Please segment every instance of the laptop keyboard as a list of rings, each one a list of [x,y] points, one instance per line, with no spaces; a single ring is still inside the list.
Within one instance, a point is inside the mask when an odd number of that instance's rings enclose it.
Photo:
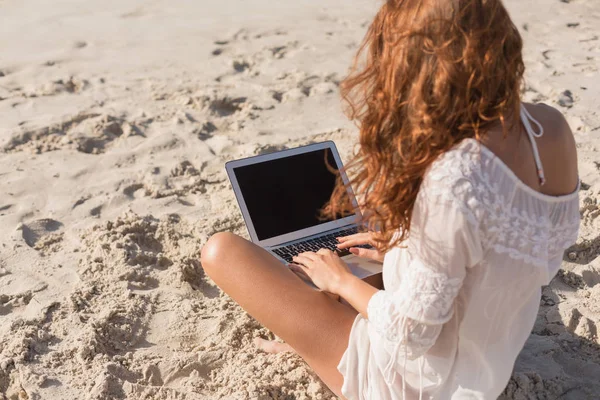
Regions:
[[[292,258],[300,253],[310,251],[315,252],[323,248],[338,252],[340,257],[351,254],[347,249],[340,250],[336,248],[338,243],[337,237],[347,236],[358,233],[358,227],[353,227],[330,234],[310,239],[305,241],[292,244],[272,250],[276,254],[288,262],[292,262]],[[354,247],[372,248],[370,245],[363,245],[361,246],[356,246]]]

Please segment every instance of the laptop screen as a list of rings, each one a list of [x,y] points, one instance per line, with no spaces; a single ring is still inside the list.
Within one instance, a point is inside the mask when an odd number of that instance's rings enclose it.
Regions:
[[[336,182],[336,175],[327,168],[326,160],[331,167],[337,168],[336,162],[330,149],[319,150],[235,168],[233,170],[236,176],[240,189],[259,240],[264,240],[301,230],[332,221],[332,219],[320,219],[320,211],[329,200]]]

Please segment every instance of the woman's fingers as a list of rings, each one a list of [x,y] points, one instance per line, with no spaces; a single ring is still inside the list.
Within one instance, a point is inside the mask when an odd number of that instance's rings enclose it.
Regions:
[[[350,252],[355,255],[359,257],[371,259],[377,261],[383,261],[383,259],[382,255],[379,251],[372,249],[367,249],[354,247],[349,249]]]
[[[293,262],[304,268],[308,268],[315,261],[313,257],[309,256],[304,253],[302,253],[292,258]]]
[[[313,260],[317,260],[318,258],[317,254],[313,252],[301,252],[303,253],[299,253],[296,257],[302,257],[306,259]]]
[[[337,238],[338,241],[343,242],[350,240],[358,240],[356,239],[362,240],[366,240],[370,239],[371,235],[370,233],[366,232],[361,232],[363,233],[359,233],[351,235],[340,237]]]
[[[336,246],[341,249],[346,249],[352,247],[360,246],[365,244],[374,245],[371,241],[356,239],[355,240],[351,240],[341,243],[340,243]]]
[[[370,233],[360,233],[352,235],[338,238],[339,244],[336,246],[341,249],[346,249],[355,246],[363,245],[368,244],[372,244],[372,239]]]
[[[342,242],[336,245],[340,249],[345,249],[357,246],[366,244],[364,241],[360,240],[350,240],[348,241]]]
[[[316,254],[319,255],[323,256],[324,255],[329,255],[333,253],[335,253],[330,250],[325,248],[321,248],[323,249],[318,250]]]

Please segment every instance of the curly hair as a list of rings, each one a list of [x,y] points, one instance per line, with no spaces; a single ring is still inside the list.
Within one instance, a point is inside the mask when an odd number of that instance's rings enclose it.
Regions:
[[[522,57],[522,39],[501,0],[387,0],[377,14],[368,31],[349,75],[341,85],[342,98],[347,104],[349,117],[357,122],[360,129],[359,145],[346,169],[364,215],[364,223],[369,229],[377,231],[379,250],[386,251],[404,241],[409,235],[412,213],[420,186],[428,167],[442,154],[467,137],[482,140],[491,127],[501,126],[505,137],[519,113],[521,85],[525,68]],[[347,196],[347,189],[339,178],[336,188],[323,213],[329,216],[345,214],[354,209]]]

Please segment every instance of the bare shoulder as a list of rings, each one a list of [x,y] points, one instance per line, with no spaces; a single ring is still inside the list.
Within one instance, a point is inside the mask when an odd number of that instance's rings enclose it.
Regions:
[[[544,127],[545,133],[548,137],[554,141],[574,141],[572,132],[565,117],[560,111],[553,107],[542,103],[535,104],[525,103],[524,105],[534,118]]]
[[[575,139],[571,129],[564,115],[558,109],[542,103],[536,104],[525,103],[525,106],[532,116],[541,124],[544,129],[544,135],[538,141],[542,158],[547,169],[555,170],[555,173],[562,172],[563,179],[558,179],[568,185],[575,185],[578,179],[577,160],[577,149]],[[551,168],[555,166],[558,168]]]

